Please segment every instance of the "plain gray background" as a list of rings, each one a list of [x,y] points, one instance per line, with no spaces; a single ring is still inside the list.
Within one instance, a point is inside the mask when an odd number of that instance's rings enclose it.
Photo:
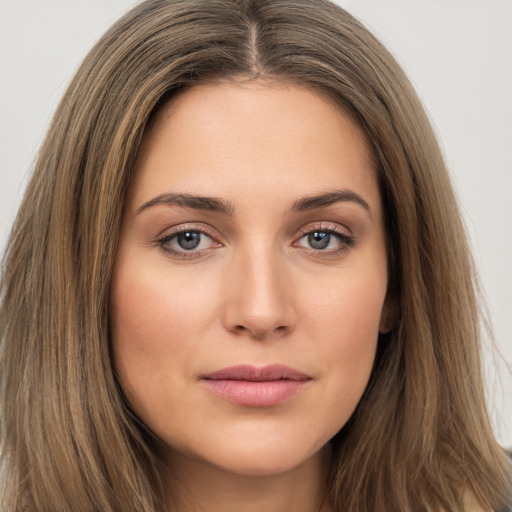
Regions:
[[[493,419],[498,437],[505,445],[512,446],[512,245],[512,0],[337,0],[368,26],[391,50],[408,73],[424,102],[443,146],[469,230],[502,358],[493,359],[490,349],[485,352],[486,365],[489,369],[487,380]],[[82,58],[109,25],[136,3],[132,0],[0,0],[0,251],[2,251],[32,164],[53,111],[67,84]]]

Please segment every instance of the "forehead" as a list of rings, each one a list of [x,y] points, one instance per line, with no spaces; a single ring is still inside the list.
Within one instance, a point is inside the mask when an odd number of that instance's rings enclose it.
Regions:
[[[351,115],[329,97],[307,88],[283,83],[255,81],[247,83],[225,83],[197,86],[179,93],[160,108],[146,129],[137,160],[132,192],[139,202],[168,189],[182,191],[191,189],[198,194],[221,196],[227,193],[236,196],[241,190],[273,194],[280,189],[283,195],[309,195],[347,186],[373,196],[377,195],[375,159],[364,134]]]

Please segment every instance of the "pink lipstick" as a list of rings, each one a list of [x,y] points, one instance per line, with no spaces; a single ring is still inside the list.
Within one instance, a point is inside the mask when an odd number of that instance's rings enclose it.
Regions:
[[[310,376],[289,367],[281,365],[271,365],[260,368],[249,365],[238,365],[213,372],[201,376],[201,380],[207,388],[215,394],[239,405],[253,407],[268,407],[277,405],[299,392],[306,384],[312,380]]]

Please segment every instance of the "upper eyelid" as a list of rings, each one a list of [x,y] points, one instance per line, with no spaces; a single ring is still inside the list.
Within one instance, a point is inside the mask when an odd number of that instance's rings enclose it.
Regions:
[[[181,232],[188,231],[199,232],[208,236],[211,238],[218,238],[214,232],[218,231],[204,223],[195,223],[184,223],[169,227],[161,231],[159,235],[157,235],[156,240],[181,233]]]
[[[327,221],[320,221],[316,222],[310,223],[305,226],[301,227],[299,231],[298,230],[298,235],[303,235],[308,234],[316,230],[321,231],[325,231],[343,234],[352,236],[352,231],[347,227],[338,223],[331,222]]]
[[[209,237],[217,243],[225,244],[220,240],[225,237],[215,228],[203,222],[184,222],[164,229],[153,239],[156,243],[163,239],[171,237],[188,230],[189,231],[199,232]],[[352,231],[346,226],[337,222],[329,221],[314,221],[304,225],[297,230],[293,236],[293,242],[315,230],[336,233],[347,236],[352,237],[353,235]]]

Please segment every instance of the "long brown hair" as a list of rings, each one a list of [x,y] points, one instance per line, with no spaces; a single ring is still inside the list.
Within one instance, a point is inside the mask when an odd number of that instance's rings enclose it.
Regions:
[[[463,511],[463,494],[471,493],[485,507],[500,508],[506,497],[511,472],[505,456],[495,440],[487,416],[480,370],[480,318],[477,304],[475,275],[457,205],[437,142],[417,96],[395,60],[371,34],[348,13],[325,0],[148,0],[137,6],[112,27],[90,52],[70,85],[54,117],[12,231],[3,265],[0,318],[0,376],[2,511],[162,511],[160,484],[161,463],[147,434],[125,403],[112,368],[109,345],[109,284],[125,197],[138,149],[148,118],[177,90],[209,81],[269,77],[327,93],[353,114],[365,132],[379,162],[379,180],[386,213],[391,295],[397,309],[392,333],[381,337],[371,381],[354,415],[334,439],[327,492],[335,510],[350,512]]]

